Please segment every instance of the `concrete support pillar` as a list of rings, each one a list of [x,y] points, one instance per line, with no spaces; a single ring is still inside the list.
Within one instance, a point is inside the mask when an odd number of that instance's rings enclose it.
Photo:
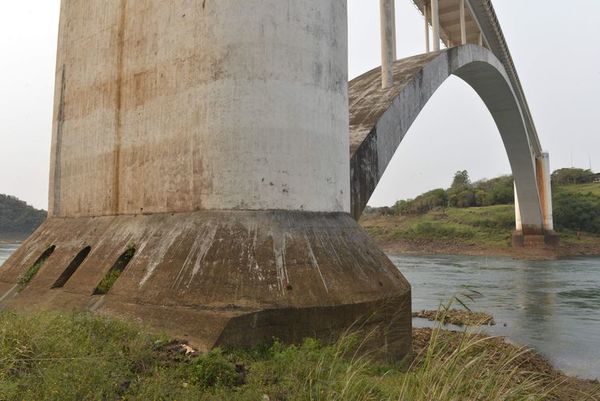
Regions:
[[[483,42],[484,44],[483,38],[483,34],[481,33],[480,32],[478,42],[479,46],[483,47]]]
[[[536,165],[538,182],[538,186],[540,194],[540,199],[544,221],[544,231],[554,231],[553,218],[553,206],[552,201],[551,178],[550,162],[548,153],[543,153],[536,161]]]
[[[465,7],[465,0],[460,0],[460,16],[461,36],[461,44],[463,45],[467,44],[466,24]]]
[[[393,61],[395,61],[398,59],[397,56],[397,39],[396,18],[396,8],[395,6],[396,0],[392,0],[392,9],[393,25],[392,29],[393,33]]]
[[[439,10],[439,0],[431,0],[432,25],[433,43],[433,51],[440,51],[440,33]]]
[[[395,39],[395,34],[394,29],[395,25],[394,21],[395,17],[393,13],[393,0],[380,0],[381,28],[381,42],[382,64],[382,87],[385,89],[393,86],[393,63],[395,60]]]
[[[429,22],[429,18],[430,12],[429,3],[426,1],[424,4],[424,9],[425,31],[425,32],[426,53],[429,53],[431,49],[430,48],[430,39]]]
[[[521,213],[518,194],[516,185],[515,183],[514,189],[514,193],[515,215],[515,220],[516,226],[515,228],[517,232],[523,232],[522,218]]]
[[[43,225],[0,270],[0,308],[90,311],[129,320],[139,320],[173,337],[190,339],[203,353],[215,347],[253,348],[277,338],[290,344],[315,335],[328,341],[352,328],[372,333],[369,345],[382,357],[401,360],[411,352],[411,286],[394,265],[350,215],[350,189],[347,0],[324,0],[107,1],[62,0],[55,110],[53,177],[61,181],[52,185],[51,204],[58,204]],[[394,53],[392,0],[382,1],[384,66],[390,79]],[[127,249],[134,252],[126,271],[98,303],[90,295]],[[51,243],[60,253],[47,260],[27,291],[13,291],[32,263]],[[49,286],[63,279],[67,255],[76,255],[89,246],[93,250],[68,284],[69,292]]]

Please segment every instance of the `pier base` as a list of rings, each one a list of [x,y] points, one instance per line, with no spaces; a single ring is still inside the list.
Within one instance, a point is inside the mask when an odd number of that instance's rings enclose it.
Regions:
[[[269,342],[276,338],[289,343],[296,343],[309,336],[331,341],[347,330],[374,330],[372,345],[388,357],[401,358],[409,353],[411,346],[411,291],[409,283],[366,233],[347,213],[330,213],[227,211],[86,218],[49,218],[7,261],[0,272],[0,307],[21,311],[88,311],[135,321],[176,337],[187,339],[204,352],[218,346],[250,347]],[[98,286],[114,266],[120,266],[122,273],[105,295],[98,294]],[[53,249],[31,281],[19,284],[20,280],[48,249]],[[129,252],[132,257],[124,267],[120,257]]]
[[[514,248],[546,249],[556,251],[558,251],[560,244],[560,236],[554,231],[547,231],[542,234],[525,234],[521,231],[515,231],[512,238],[512,244]]]

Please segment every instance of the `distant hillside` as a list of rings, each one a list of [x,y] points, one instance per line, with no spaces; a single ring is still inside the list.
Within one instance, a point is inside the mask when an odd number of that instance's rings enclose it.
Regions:
[[[42,210],[38,210],[27,204],[23,201],[13,196],[0,194],[0,239],[16,239],[28,236],[44,221],[47,215],[46,211]]]
[[[361,224],[384,250],[393,253],[401,252],[496,255],[508,254],[515,225],[513,179],[508,176],[471,183],[466,170],[456,173],[451,188],[430,191],[412,199],[399,201],[392,207],[368,208],[361,219]],[[555,172],[552,177],[554,219],[555,227],[561,238],[561,255],[600,255],[600,177],[588,170],[576,169],[562,169]]]

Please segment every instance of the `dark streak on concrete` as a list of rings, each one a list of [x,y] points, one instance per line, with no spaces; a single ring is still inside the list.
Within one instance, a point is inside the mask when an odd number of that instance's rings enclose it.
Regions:
[[[115,111],[115,138],[113,191],[112,195],[113,199],[113,203],[112,210],[114,214],[118,214],[120,209],[120,183],[121,159],[122,125],[123,86],[124,80],[124,61],[125,33],[127,17],[127,0],[121,0],[121,13],[118,27],[117,38],[117,51],[116,68],[117,76],[116,80]]]
[[[60,96],[58,113],[57,118],[56,138],[55,161],[53,181],[53,189],[54,193],[53,208],[52,212],[54,216],[60,216],[61,194],[62,157],[63,131],[65,116],[65,101],[66,79],[66,67],[63,63],[62,70],[60,88]]]

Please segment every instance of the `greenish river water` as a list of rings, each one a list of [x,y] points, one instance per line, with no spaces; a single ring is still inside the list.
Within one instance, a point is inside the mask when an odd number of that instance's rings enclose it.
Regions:
[[[545,356],[557,367],[569,374],[587,378],[600,378],[600,258],[579,258],[556,261],[519,261],[508,258],[496,258],[453,256],[419,256],[391,255],[391,258],[412,284],[413,290],[413,310],[435,309],[455,296],[467,292],[474,296],[473,290],[479,293],[469,305],[473,310],[485,311],[494,315],[498,325],[484,329],[488,334],[506,336],[510,341],[533,348]],[[18,244],[0,244],[0,265],[17,249]],[[415,325],[426,326],[431,323],[415,318]]]
[[[413,290],[413,310],[437,309],[441,303],[447,303],[453,296],[476,291],[481,294],[468,304],[471,309],[491,313],[497,322],[496,326],[484,329],[486,333],[507,337],[510,341],[533,348],[549,359],[554,365],[568,374],[588,378],[600,378],[600,258],[590,257],[553,261],[521,261],[508,258],[495,258],[456,256],[433,256],[419,257],[399,255],[390,257],[411,283]],[[415,325],[430,325],[419,319],[415,319]]]

